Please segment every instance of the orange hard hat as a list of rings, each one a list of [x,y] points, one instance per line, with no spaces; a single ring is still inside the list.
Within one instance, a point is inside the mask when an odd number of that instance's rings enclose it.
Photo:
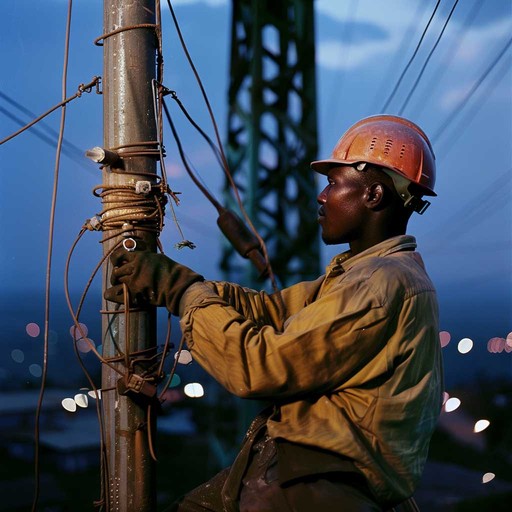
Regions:
[[[414,123],[404,118],[391,115],[377,115],[362,119],[347,130],[337,143],[329,159],[311,162],[311,168],[319,173],[326,174],[335,165],[343,164],[355,166],[361,163],[367,163],[379,166],[392,178],[399,194],[406,200],[414,194],[407,190],[410,183],[415,183],[417,195],[437,196],[434,190],[436,173],[435,156],[429,140],[425,133]]]

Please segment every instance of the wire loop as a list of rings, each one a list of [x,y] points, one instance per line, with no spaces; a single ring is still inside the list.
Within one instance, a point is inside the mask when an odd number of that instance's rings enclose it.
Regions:
[[[110,32],[103,34],[94,40],[94,44],[97,46],[103,46],[103,41],[108,38],[120,33],[131,30],[138,29],[153,29],[155,32],[155,36],[158,29],[158,25],[147,23],[142,24],[138,24],[119,28]]]

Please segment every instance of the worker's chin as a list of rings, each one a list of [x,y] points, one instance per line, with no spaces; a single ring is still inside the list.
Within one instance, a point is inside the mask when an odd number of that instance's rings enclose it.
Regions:
[[[322,237],[323,242],[327,245],[336,245],[340,243],[339,239],[329,236],[328,234],[322,233],[321,237]]]

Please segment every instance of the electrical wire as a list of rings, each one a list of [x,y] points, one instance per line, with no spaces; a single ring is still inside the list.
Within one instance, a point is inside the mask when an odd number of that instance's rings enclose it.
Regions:
[[[451,242],[468,232],[468,228],[473,227],[482,222],[488,218],[488,214],[496,209],[496,204],[505,204],[510,197],[510,185],[512,181],[512,168],[508,168],[499,174],[497,178],[484,189],[478,192],[476,196],[466,202],[472,206],[469,209],[465,204],[462,209],[455,213],[449,218],[443,220],[443,229],[437,228],[425,234],[425,238],[434,241],[433,245],[428,248],[428,251],[444,250],[444,246],[448,240]],[[443,237],[439,238],[440,231],[444,231]],[[446,226],[450,226],[447,231]]]
[[[84,159],[84,152],[72,143],[64,139],[62,149],[62,153],[89,172],[94,172]],[[41,123],[41,127],[44,128],[44,132],[33,126],[31,133],[45,143],[54,149],[56,148],[56,141],[45,133],[50,133],[56,140],[58,137],[58,133],[45,123]],[[21,118],[4,107],[0,106],[0,112],[19,126],[22,127],[26,124]],[[32,112],[28,111],[30,115],[35,116]],[[0,90],[0,96],[5,96]],[[16,103],[14,104],[20,107],[22,106]],[[23,108],[23,111],[28,110]]]
[[[49,227],[45,295],[44,340],[42,374],[39,396],[35,416],[34,439],[35,443],[34,450],[34,495],[32,505],[32,512],[36,511],[38,503],[40,491],[40,462],[39,458],[40,444],[40,420],[45,391],[48,368],[49,336],[50,310],[50,293],[52,258],[55,220],[60,164],[60,157],[64,133],[66,114],[66,91],[70,33],[71,28],[72,0],[68,0],[68,5],[64,51],[64,60],[62,74],[62,95],[60,128],[55,160],[54,177],[51,206]]]
[[[83,361],[77,346],[76,339],[76,332],[78,331],[82,339],[85,339],[90,348],[101,360],[102,356],[97,352],[96,348],[86,336],[79,321],[80,314],[85,297],[95,275],[103,263],[103,258],[99,263],[88,282],[75,313],[75,311],[71,303],[69,287],[69,271],[71,259],[78,243],[88,228],[83,227],[72,245],[67,257],[65,265],[64,278],[64,291],[67,304],[74,323],[73,339],[75,340],[73,347],[75,355],[84,374],[95,396],[96,402],[96,414],[98,419],[100,435],[100,498],[99,503],[103,503],[109,498],[105,491],[108,487],[108,460],[106,452],[106,437],[100,400],[100,392],[94,382]]]
[[[446,19],[441,31],[437,38],[435,43],[429,53],[414,83],[406,98],[399,111],[399,115],[402,115],[417,87],[433,54],[442,38],[446,28],[450,20],[459,1],[460,0],[455,0],[449,14]]]
[[[252,222],[243,204],[237,187],[231,174],[220,136],[218,126],[209,99],[198,72],[191,57],[184,39],[176,16],[170,0],[166,0],[176,29],[177,34],[186,57],[198,84],[212,123],[218,147],[223,165],[223,169],[236,199],[239,208],[250,229],[258,241],[267,267],[269,276],[274,292],[275,292],[283,312],[285,307],[269,257],[267,248],[264,241]]]
[[[163,106],[166,117],[176,142],[177,148],[185,168],[190,177],[194,183],[214,206],[220,214],[222,206],[219,202],[205,186],[200,181],[192,170],[184,151],[181,141],[167,106],[164,101]]]
[[[395,70],[400,62],[400,60],[409,48],[409,45],[412,41],[417,25],[417,21],[423,18],[424,13],[428,6],[426,2],[418,2],[416,12],[415,10],[410,20],[401,40],[397,52],[396,50],[394,60],[389,65],[387,72],[383,78],[377,90],[371,111],[367,114],[373,114],[377,113],[381,103],[381,92],[392,79],[395,73]]]
[[[0,91],[0,97],[6,102],[27,116],[33,118],[37,117],[37,114],[26,107],[4,92]],[[71,150],[78,154],[82,155],[83,150],[71,142],[64,138],[63,143],[63,152],[66,147]],[[52,134],[56,139],[58,136],[58,132],[49,125],[41,121],[41,126],[48,132]],[[25,123],[20,124],[24,125]]]
[[[454,40],[457,44],[452,45],[451,50],[448,56],[444,58],[442,63],[432,75],[430,82],[425,87],[430,97],[434,96],[434,92],[441,82],[441,78],[448,70],[452,69],[452,62],[459,49],[463,47],[465,38],[469,29],[473,24],[481,8],[484,4],[479,0],[475,0],[472,8],[465,19],[462,25],[464,26],[464,32],[460,37],[459,35],[461,31],[454,37]],[[429,104],[428,101],[418,101],[412,117],[418,119],[422,113],[425,107]]]
[[[440,126],[431,139],[434,144],[454,120],[464,107],[469,99],[473,96],[488,76],[503,57],[512,44],[512,37],[511,37],[490,64],[484,71],[469,90],[459,102],[457,106]]]
[[[0,145],[5,143],[24,132],[34,125],[39,122],[60,107],[63,107],[73,100],[82,96],[84,92],[89,94],[94,86],[98,87],[100,82],[100,78],[95,76],[88,84],[80,84],[76,93],[69,97],[64,99],[59,103],[55,105],[35,119],[30,122],[15,132],[1,140],[0,141]]]
[[[419,41],[410,59],[406,65],[395,85],[393,89],[380,111],[385,112],[396,93],[404,77],[415,58],[424,39],[427,33],[431,23],[435,15],[440,4],[441,0],[437,0],[433,11],[423,31]]]
[[[499,78],[489,81],[486,88],[479,96],[480,99],[474,102],[473,107],[462,116],[456,126],[454,127],[452,136],[448,138],[441,138],[441,144],[438,143],[438,150],[444,157],[455,147],[457,142],[464,132],[465,129],[470,126],[475,116],[492,96],[492,94],[495,89],[507,75],[508,72],[510,72],[512,63],[512,57],[503,62],[503,64],[496,74]]]

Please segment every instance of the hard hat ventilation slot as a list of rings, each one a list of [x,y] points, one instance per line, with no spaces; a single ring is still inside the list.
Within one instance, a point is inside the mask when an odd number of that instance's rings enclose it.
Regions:
[[[393,140],[391,139],[387,139],[384,146],[384,154],[387,155],[388,155],[391,149],[393,144]]]
[[[371,151],[375,149],[376,141],[377,143],[378,138],[374,136],[371,141],[369,149],[371,150]]]
[[[399,158],[403,158],[404,154],[405,154],[406,146],[405,144],[402,144],[399,156]]]

